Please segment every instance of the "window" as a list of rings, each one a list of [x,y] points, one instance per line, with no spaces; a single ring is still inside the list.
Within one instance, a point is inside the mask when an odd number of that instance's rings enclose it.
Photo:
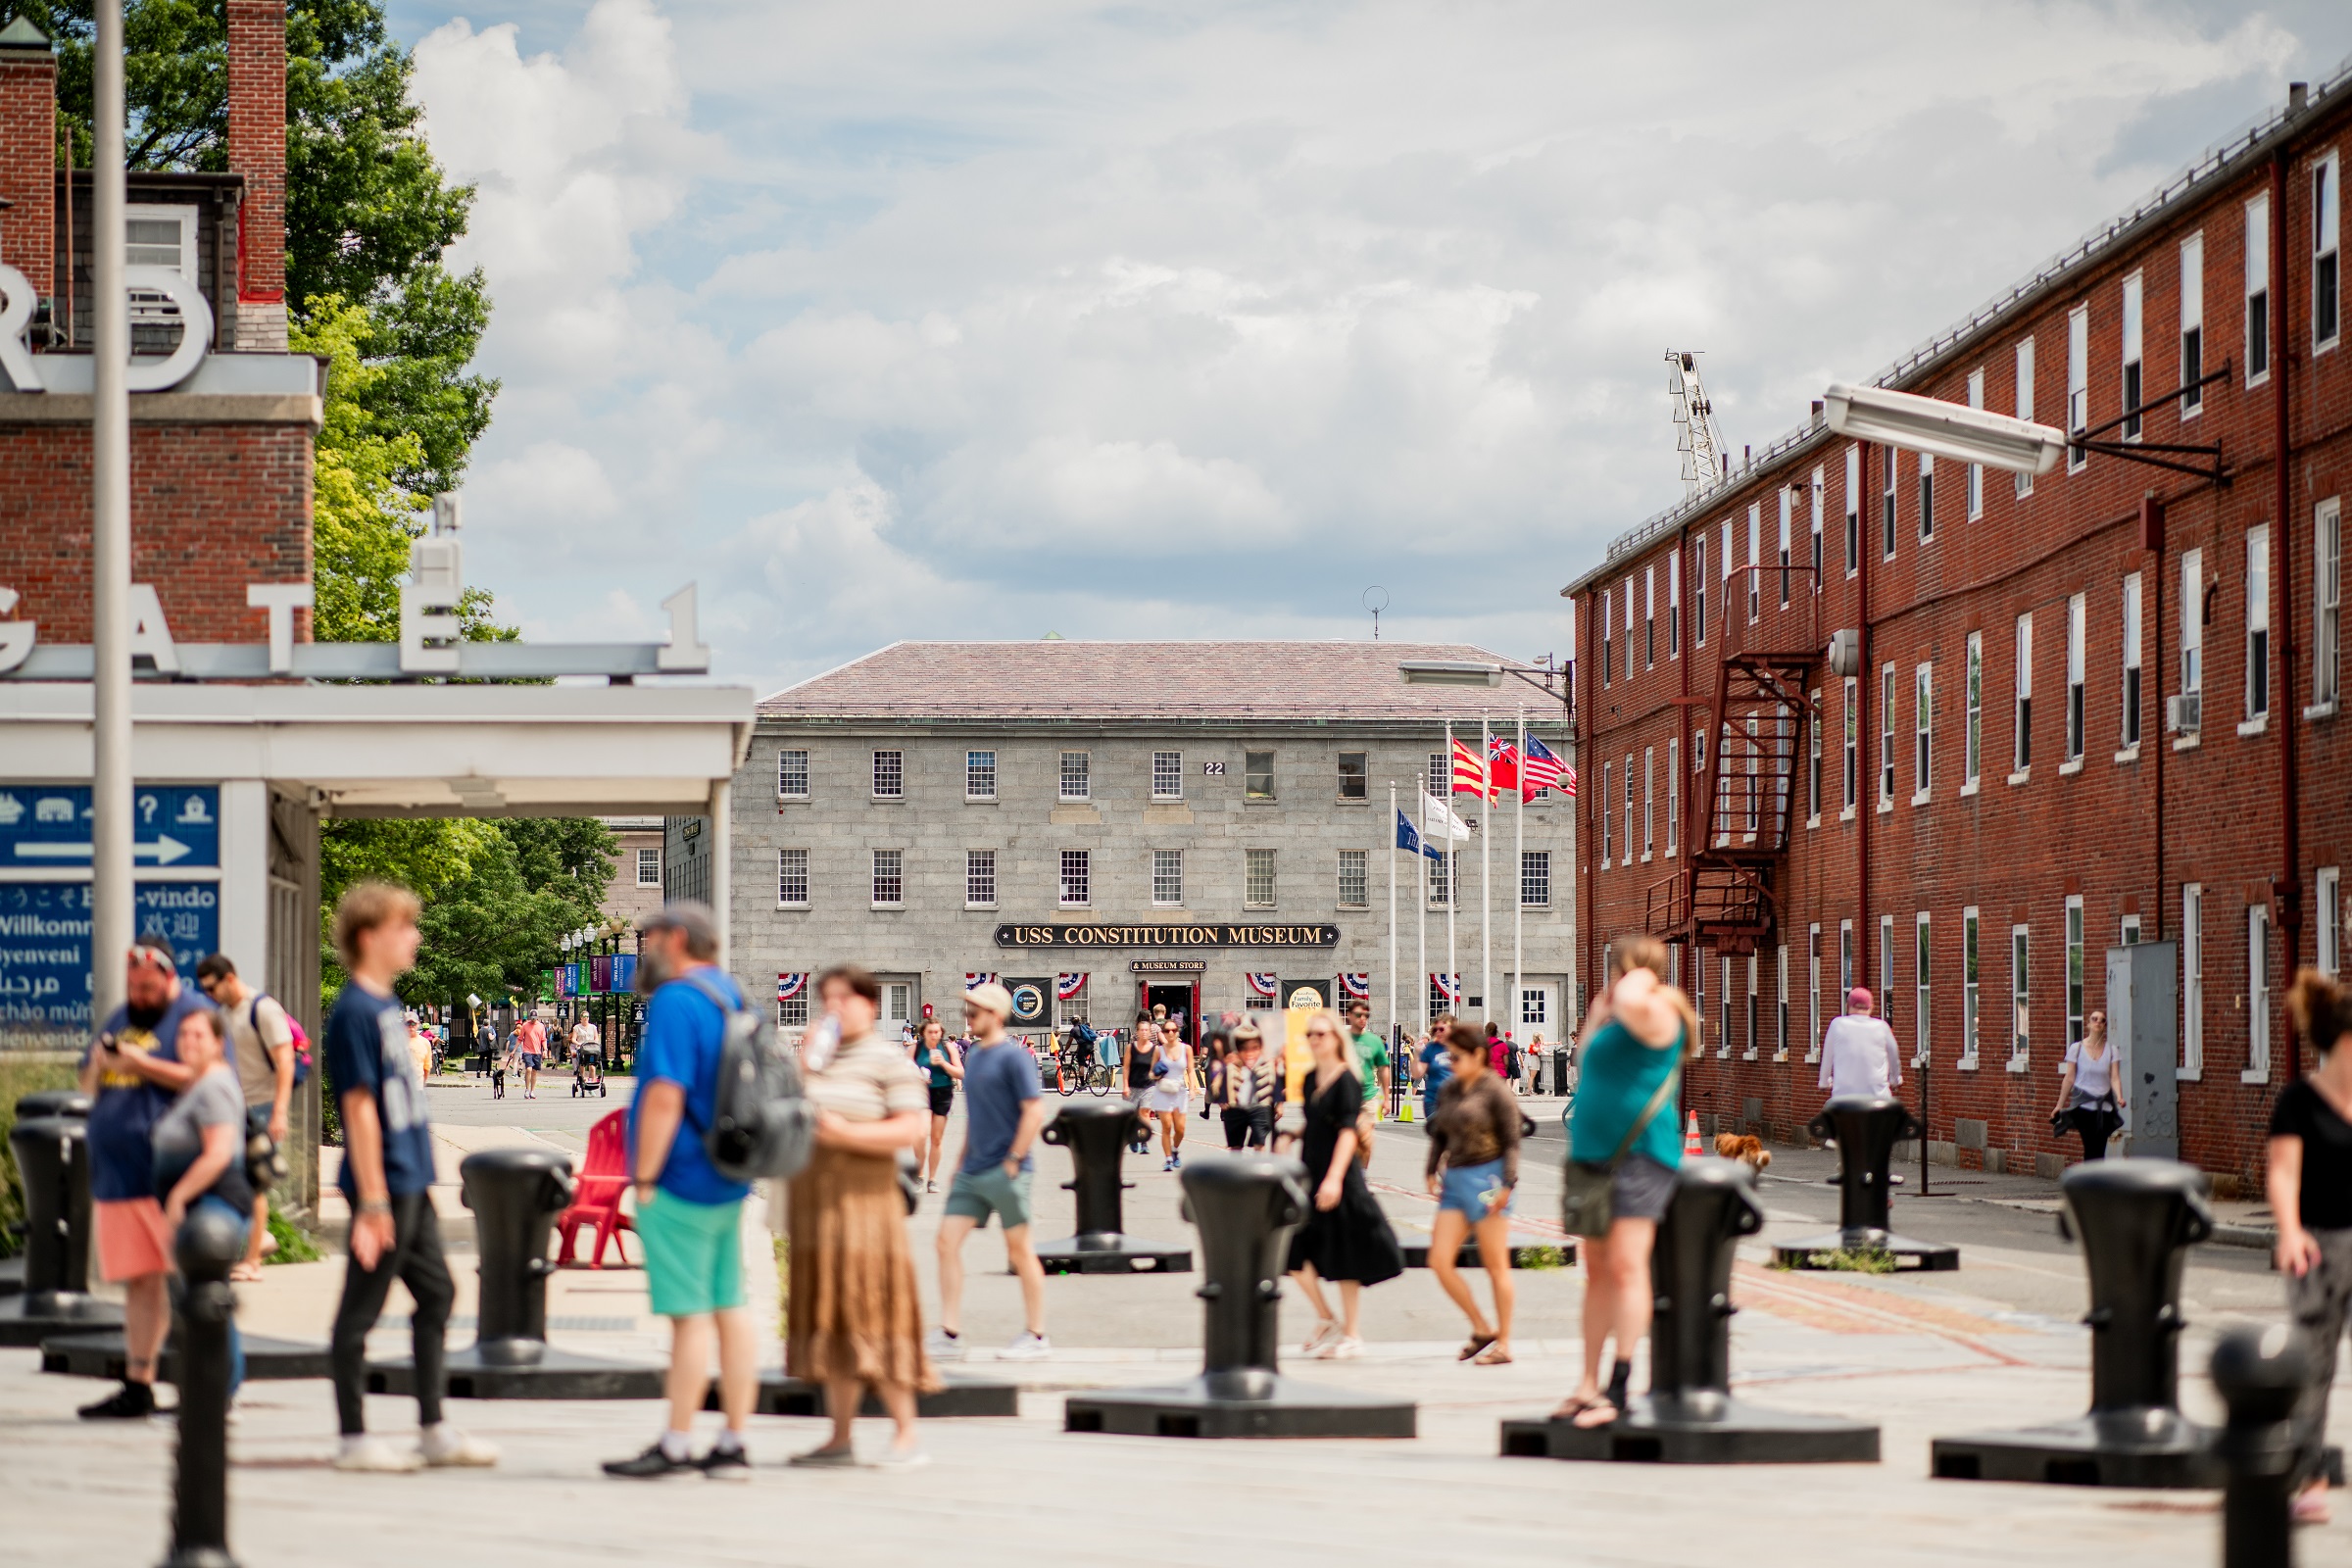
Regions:
[[[1759,801],[1758,774],[1761,758],[1755,717],[1751,716],[1743,721],[1746,757],[1744,790],[1744,836],[1752,842],[1758,831],[1758,812]]]
[[[2034,387],[2035,360],[2034,339],[2030,337],[2018,344],[2015,354],[2015,415],[2021,419],[2033,421],[2034,411]],[[2031,472],[2018,472],[2013,475],[2013,488],[2015,496],[2022,499],[2033,494],[2034,476]]]
[[[1746,977],[1744,1058],[1751,1060],[1755,1058],[1759,1043],[1759,1013],[1758,999],[1760,961],[1758,956],[1752,954],[1747,956]]]
[[[2023,923],[2012,926],[2011,971],[2012,985],[2012,1030],[2011,1064],[2013,1070],[2022,1070],[2029,1057],[2030,1032],[2029,927]]]
[[[1654,846],[1654,747],[1645,747],[1642,756],[1642,858],[1645,861],[1652,858]]]
[[[1600,796],[1600,864],[1604,869],[1610,866],[1611,832],[1610,818],[1613,773],[1613,764],[1604,760]]]
[[[1450,793],[1450,759],[1446,753],[1434,752],[1427,755],[1427,766],[1423,786],[1427,794],[1441,801],[1447,799]]]
[[[2204,375],[2202,346],[2203,255],[2202,236],[2199,232],[2182,241],[2180,252],[2180,383],[2183,389],[2180,399],[2180,417],[2190,418],[2201,411],[2203,392],[2197,385]]]
[[[993,907],[997,902],[997,853],[993,850],[966,850],[966,907]]]
[[[1681,556],[1679,552],[1668,557],[1669,639],[1669,658],[1679,658],[1682,650],[1682,592]]]
[[[1182,906],[1184,896],[1183,852],[1178,850],[1153,850],[1152,855],[1152,904],[1158,906]]]
[[[1629,679],[1635,666],[1635,650],[1634,580],[1630,575],[1623,581],[1625,646],[1624,672]]]
[[[1808,1044],[1807,1061],[1818,1061],[1823,1031],[1821,999],[1822,980],[1821,926],[1817,921],[1809,925],[1807,938]]]
[[[1522,852],[1520,858],[1520,902],[1524,907],[1547,907],[1551,902],[1551,883],[1550,853],[1546,851]]]
[[[1703,1054],[1707,1012],[1707,995],[1705,985],[1708,961],[1705,950],[1693,946],[1693,956],[1691,996],[1700,1038],[1695,1050]],[[1604,944],[1602,972],[1606,974],[1608,949]]]
[[[2137,945],[2141,940],[2141,924],[2139,914],[2134,913],[2122,916],[2119,922],[2119,944],[2126,946]]]
[[[2079,894],[2066,898],[2064,918],[2066,1028],[2064,1043],[2071,1046],[2083,1038],[2084,950],[2083,900]]]
[[[1062,906],[1084,906],[1091,904],[1091,850],[1064,850],[1059,853],[1058,901]]]
[[[2015,635],[2015,674],[2014,756],[2016,772],[2023,773],[2031,766],[2031,733],[2033,627],[2033,615],[2029,612],[2017,617]]]
[[[1707,631],[1707,601],[1706,596],[1708,540],[1703,528],[1694,534],[1692,545],[1691,590],[1693,597],[1693,639],[1695,646],[1705,647]]]
[[[1894,797],[1896,777],[1895,721],[1896,666],[1890,662],[1882,667],[1882,744],[1880,769],[1879,798],[1882,805],[1891,805]]]
[[[1932,784],[1933,689],[1931,663],[1921,663],[1915,670],[1914,695],[1915,731],[1914,763],[1914,804],[1927,798]]]
[[[1843,494],[1844,545],[1844,571],[1851,578],[1859,571],[1861,556],[1862,455],[1860,445],[1849,445],[1845,451],[1845,469]]]
[[[1605,687],[1611,684],[1613,676],[1612,670],[1615,604],[1613,591],[1605,591],[1600,595],[1602,623],[1600,641],[1601,666],[1601,683]]]
[[[2332,712],[2339,694],[2341,518],[2340,498],[2330,498],[2320,505],[2315,514],[2313,683],[2313,703],[2324,712]]]
[[[872,794],[875,799],[902,799],[904,795],[904,754],[899,750],[872,752]]]
[[[1976,906],[1968,906],[1962,911],[1963,1005],[1963,1030],[1959,1065],[1974,1070],[1978,1061],[1981,1000],[1979,959],[1980,914]]]
[[[779,996],[777,1000],[777,1029],[794,1029],[805,1028],[808,1022],[808,987],[806,983],[808,976],[798,976],[803,982],[796,994],[789,997]]]
[[[2065,757],[2068,761],[2080,761],[2084,752],[2085,710],[2086,595],[2075,594],[2068,600],[2066,645],[2066,678],[2067,682]]]
[[[809,903],[809,852],[806,849],[785,849],[777,851],[777,902],[781,907],[807,907]]]
[[[1431,908],[1442,908],[1451,906],[1453,878],[1459,863],[1459,851],[1450,851],[1431,859],[1428,872]],[[1608,863],[1604,857],[1603,867]]]
[[[1843,682],[1842,765],[1842,809],[1849,813],[1856,808],[1858,796],[1858,678],[1846,677]]]
[[[2249,721],[2266,717],[2270,708],[2269,639],[2270,586],[2268,524],[2249,529],[2246,538],[2246,672],[2245,685],[2246,714]]]
[[[2142,321],[2143,276],[2134,272],[2122,283],[2121,382],[2124,416],[2121,428],[2124,441],[2137,441],[2141,437],[2142,419],[2138,412],[2142,390]]]
[[[1788,609],[1790,601],[1790,575],[1794,492],[1792,488],[1784,486],[1779,493],[1779,603],[1782,610]]]
[[[160,267],[174,270],[191,283],[198,282],[197,209],[192,206],[132,204],[124,207],[125,258],[127,265]],[[163,327],[178,320],[178,309],[160,291],[138,289],[129,292],[129,318],[134,329]],[[137,348],[146,349],[148,333],[141,331]]]
[[[784,800],[807,800],[809,795],[809,753],[805,749],[787,749],[778,752],[777,792],[778,798]]]
[[[1548,1002],[1550,998],[1549,990],[1539,988],[1522,988],[1520,992],[1519,1021],[1523,1028],[1541,1029],[1550,1025]]]
[[[1931,1025],[1931,916],[1924,910],[1915,914],[1915,1060],[1923,1064],[1929,1059]]]
[[[1669,858],[1678,854],[1679,808],[1679,737],[1669,740],[1666,769],[1665,853]]]
[[[1970,520],[1980,519],[1984,514],[1984,466],[1971,464],[1966,472],[1965,491],[1966,517]],[[1971,371],[1967,381],[1968,408],[1982,411],[1984,407],[1984,370],[1981,368]]]
[[[1882,512],[1883,559],[1893,560],[1896,550],[1897,528],[1897,450],[1890,446],[1883,447]]]
[[[1923,543],[1933,541],[1935,526],[1935,513],[1934,508],[1935,486],[1934,456],[1923,453],[1919,459],[1919,535]]]
[[[1059,754],[1059,771],[1058,798],[1065,802],[1080,802],[1089,800],[1091,795],[1091,758],[1089,753],[1065,751]]]
[[[637,851],[636,884],[640,886],[660,886],[662,882],[661,865],[662,851],[657,848],[642,848]]]
[[[2123,635],[2122,744],[2127,750],[2136,748],[2141,738],[2141,574],[2134,572],[2125,576],[2122,597]]]
[[[966,751],[966,799],[972,801],[994,801],[997,797],[997,753],[991,751]]]
[[[2339,867],[2319,867],[2316,877],[2315,908],[2316,922],[2316,952],[2319,969],[2332,980],[2340,974],[2340,939],[2342,910]]]
[[[1776,948],[1776,1044],[1775,1060],[1784,1061],[1788,1059],[1789,1026],[1789,1006],[1788,977],[1788,949],[1785,943]]]
[[[1245,798],[1249,800],[1274,800],[1275,796],[1274,753],[1270,751],[1245,753]]]
[[[878,850],[871,851],[871,902],[876,907],[896,907],[904,906],[904,850]]]
[[[2331,347],[2338,339],[2340,326],[2338,249],[2340,209],[2337,154],[2332,150],[2315,164],[2312,175],[2314,257],[2312,295],[2314,349]]]
[[[2068,316],[2068,357],[2066,394],[2066,430],[2071,435],[2079,435],[2088,428],[2088,316],[2086,307],[2077,307]],[[2087,465],[2087,451],[2080,445],[2069,445],[2066,465],[2070,473],[2080,471]]]
[[[2202,890],[2200,884],[2184,884],[2182,888],[2181,952],[2181,985],[2182,1016],[2180,1040],[2180,1073],[2192,1079],[2201,1075],[2203,1037],[2203,956]]]
[[[1343,801],[1363,801],[1368,799],[1368,754],[1361,752],[1341,752],[1339,756],[1338,798]]]
[[[2271,271],[2269,251],[2270,233],[2269,199],[2266,193],[2245,204],[2244,270],[2246,385],[2253,386],[2267,379],[2270,368],[2269,280]]]
[[[1855,933],[1852,920],[1842,920],[1839,925],[1839,979],[1833,1015],[1843,1010],[1845,998],[1852,990],[1856,976]]]
[[[1812,592],[1820,594],[1825,569],[1824,543],[1826,488],[1825,469],[1817,466],[1811,472],[1809,493],[1812,583]]]
[[[1338,854],[1338,905],[1343,907],[1367,907],[1369,903],[1368,850],[1341,850]]]
[[[1983,663],[1983,637],[1981,632],[1970,632],[1966,640],[1964,682],[1965,724],[1964,729],[1964,789],[1972,789],[1979,781],[1981,774],[1982,750]]]
[[[1656,602],[1656,575],[1654,563],[1645,567],[1643,586],[1643,658],[1645,669],[1654,667],[1655,657]]]
[[[1732,1048],[1734,1011],[1733,983],[1733,958],[1727,955],[1720,958],[1720,1026],[1718,1052],[1719,1056],[1729,1056]]]
[[[1894,933],[1894,916],[1885,915],[1880,918],[1880,979],[1878,989],[1879,1016],[1891,1026],[1893,1018],[1892,1004],[1896,976],[1896,967],[1893,937]]]
[[[1152,795],[1154,800],[1178,800],[1184,797],[1183,754],[1179,751],[1156,751],[1152,754]],[[1267,758],[1265,795],[1271,796],[1271,754],[1250,754],[1251,770],[1256,766],[1255,759],[1261,756]],[[1250,775],[1249,794],[1258,799],[1256,776],[1253,770]]]
[[[2185,695],[2201,692],[2201,654],[2204,598],[2202,588],[2201,550],[2191,549],[2183,553],[2181,560],[2181,601],[2180,653],[2181,690]]]
[[[1246,876],[1245,905],[1250,907],[1273,907],[1276,902],[1276,851],[1269,849],[1250,849],[1246,851]]]
[[[2257,904],[2247,906],[2247,989],[2248,1063],[2240,1081],[2255,1083],[2268,1081],[2271,1054],[2270,971],[2271,964],[2269,915],[2267,905]]]
[[[1747,573],[1747,617],[1750,624],[1755,623],[1760,617],[1761,598],[1760,548],[1761,544],[1761,503],[1750,503],[1747,515],[1747,565],[1750,569]]]
[[[1817,824],[1821,815],[1824,748],[1822,695],[1820,689],[1814,688],[1809,695],[1807,717],[1808,751],[1807,773],[1807,817],[1809,823]]]
[[[1624,759],[1624,862],[1631,865],[1635,858],[1635,786],[1633,755],[1629,752]]]

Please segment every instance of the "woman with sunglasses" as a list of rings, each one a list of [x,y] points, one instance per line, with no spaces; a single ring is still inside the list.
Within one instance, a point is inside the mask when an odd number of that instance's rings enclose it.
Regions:
[[[1311,1015],[1304,1030],[1314,1063],[1307,1080],[1299,1155],[1315,1185],[1306,1216],[1293,1236],[1287,1264],[1315,1315],[1318,1325],[1302,1349],[1310,1358],[1343,1359],[1361,1355],[1360,1313],[1362,1289],[1401,1275],[1404,1263],[1396,1236],[1368,1186],[1358,1156],[1365,1102],[1357,1058],[1337,1016],[1326,1008]],[[1324,1279],[1339,1283],[1340,1314],[1336,1319],[1319,1287]]]
[[[1457,1358],[1488,1366],[1511,1362],[1510,1332],[1515,1303],[1509,1233],[1522,1132],[1520,1107],[1509,1086],[1489,1067],[1485,1044],[1475,1029],[1457,1023],[1446,1040],[1451,1070],[1437,1098],[1425,1171],[1429,1192],[1440,1200],[1432,1231],[1428,1263],[1442,1288],[1470,1320],[1470,1336]],[[1494,1298],[1494,1323],[1490,1327],[1457,1264],[1463,1238],[1474,1232]]]

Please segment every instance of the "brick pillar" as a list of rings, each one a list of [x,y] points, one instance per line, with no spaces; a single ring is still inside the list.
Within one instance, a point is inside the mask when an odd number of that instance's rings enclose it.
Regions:
[[[245,179],[238,219],[238,256],[233,346],[239,351],[285,352],[286,309],[284,289],[286,24],[282,0],[227,0],[228,167]]]
[[[55,274],[56,62],[50,41],[28,21],[19,18],[0,30],[0,196],[12,205],[0,215],[0,261],[22,271],[42,295],[50,293]],[[36,347],[43,343],[37,325],[32,334]]]

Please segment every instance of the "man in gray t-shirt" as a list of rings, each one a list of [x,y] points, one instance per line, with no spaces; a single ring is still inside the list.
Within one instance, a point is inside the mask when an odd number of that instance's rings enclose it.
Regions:
[[[1037,1063],[1023,1045],[1004,1032],[1013,1004],[1005,987],[991,981],[965,992],[964,1004],[973,1042],[963,1060],[966,1138],[937,1234],[941,1323],[926,1342],[933,1358],[958,1359],[964,1352],[958,1330],[962,1282],[961,1248],[969,1233],[995,1215],[1004,1227],[1008,1264],[1021,1282],[1026,1331],[1000,1354],[1000,1359],[1034,1360],[1052,1353],[1044,1329],[1044,1271],[1030,1240],[1031,1151],[1045,1119]]]

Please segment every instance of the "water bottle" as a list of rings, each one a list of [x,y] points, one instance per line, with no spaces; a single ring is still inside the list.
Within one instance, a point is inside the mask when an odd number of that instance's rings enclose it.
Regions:
[[[838,1019],[828,1012],[809,1026],[803,1038],[801,1052],[803,1063],[808,1071],[823,1072],[841,1044],[841,1029]]]

